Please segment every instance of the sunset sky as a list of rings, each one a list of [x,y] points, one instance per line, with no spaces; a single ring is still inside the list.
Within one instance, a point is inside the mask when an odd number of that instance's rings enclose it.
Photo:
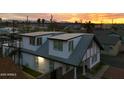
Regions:
[[[52,13],[53,17],[54,20],[57,21],[63,21],[74,22],[76,21],[81,22],[81,21],[83,22],[88,21],[92,21],[94,23],[102,23],[100,22],[105,23],[112,23],[112,19],[113,21],[113,23],[124,23],[124,13]],[[37,20],[37,18],[41,18],[41,19],[43,18],[48,20],[50,19],[50,15],[52,14],[49,13],[0,13],[0,17],[3,19],[10,19],[14,20],[12,19],[26,20],[26,16],[30,17],[29,18],[29,20]]]

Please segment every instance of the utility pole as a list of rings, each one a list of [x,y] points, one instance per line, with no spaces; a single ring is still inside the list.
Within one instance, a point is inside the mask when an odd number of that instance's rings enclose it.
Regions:
[[[81,25],[83,23],[81,18],[80,21]]]
[[[27,15],[27,22],[26,20],[27,26],[26,24],[27,29],[27,33],[29,31],[28,26],[28,21],[29,23],[28,17]]]
[[[53,29],[53,15],[51,13],[50,20],[50,26],[52,27],[50,27],[52,31]]]
[[[102,19],[102,15],[101,17],[101,27],[102,29],[103,20]]]
[[[53,20],[53,15],[51,14],[50,21],[52,24]]]
[[[14,30],[15,23],[13,19],[12,24],[13,29],[12,30],[14,34],[15,28]]]
[[[27,24],[28,22],[28,15],[27,17]]]
[[[113,18],[112,21],[112,25],[114,21],[114,20]]]

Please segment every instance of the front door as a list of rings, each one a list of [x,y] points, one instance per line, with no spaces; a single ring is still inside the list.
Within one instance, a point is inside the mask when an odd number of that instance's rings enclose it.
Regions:
[[[62,71],[62,67],[61,67],[57,68],[57,69],[52,71],[51,74],[51,79],[62,79],[63,78]]]
[[[57,72],[57,70],[55,70],[50,73],[51,79],[56,79],[57,77],[56,78]]]
[[[50,62],[49,64],[50,76],[51,79],[55,79],[56,77],[56,70],[54,70],[54,62]]]

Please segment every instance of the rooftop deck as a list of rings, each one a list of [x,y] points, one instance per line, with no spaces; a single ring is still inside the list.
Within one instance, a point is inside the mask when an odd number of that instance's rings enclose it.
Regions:
[[[63,40],[67,40],[77,37],[84,35],[89,35],[91,34],[83,33],[66,33],[68,34],[63,34],[50,37],[48,38],[51,39]]]
[[[58,33],[64,33],[62,32],[33,32],[31,33],[25,33],[20,35],[23,36],[28,36],[26,37],[30,36],[28,37],[39,36],[46,35]]]

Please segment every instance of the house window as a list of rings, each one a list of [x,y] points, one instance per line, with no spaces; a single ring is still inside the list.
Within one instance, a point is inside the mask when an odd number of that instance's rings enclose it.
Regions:
[[[35,37],[30,37],[30,43],[31,45],[35,45]]]
[[[37,45],[42,45],[42,38],[40,37],[41,38],[37,38]]]
[[[92,64],[96,62],[97,60],[97,54],[95,54],[92,58]]]
[[[121,37],[121,40],[124,41],[124,37]]]
[[[113,47],[111,46],[109,46],[109,49],[113,49]]]
[[[5,48],[5,56],[7,56],[9,52],[9,49],[7,48]]]
[[[101,52],[100,51],[98,47],[96,49],[97,53]]]
[[[93,44],[93,54],[96,54],[96,45],[94,41]]]
[[[88,58],[84,61],[87,63],[91,62],[90,61],[90,58]]]
[[[63,51],[63,42],[58,40],[54,40],[53,45],[54,50]]]
[[[73,41],[69,41],[69,46],[68,47],[69,51],[73,51],[74,49]]]

